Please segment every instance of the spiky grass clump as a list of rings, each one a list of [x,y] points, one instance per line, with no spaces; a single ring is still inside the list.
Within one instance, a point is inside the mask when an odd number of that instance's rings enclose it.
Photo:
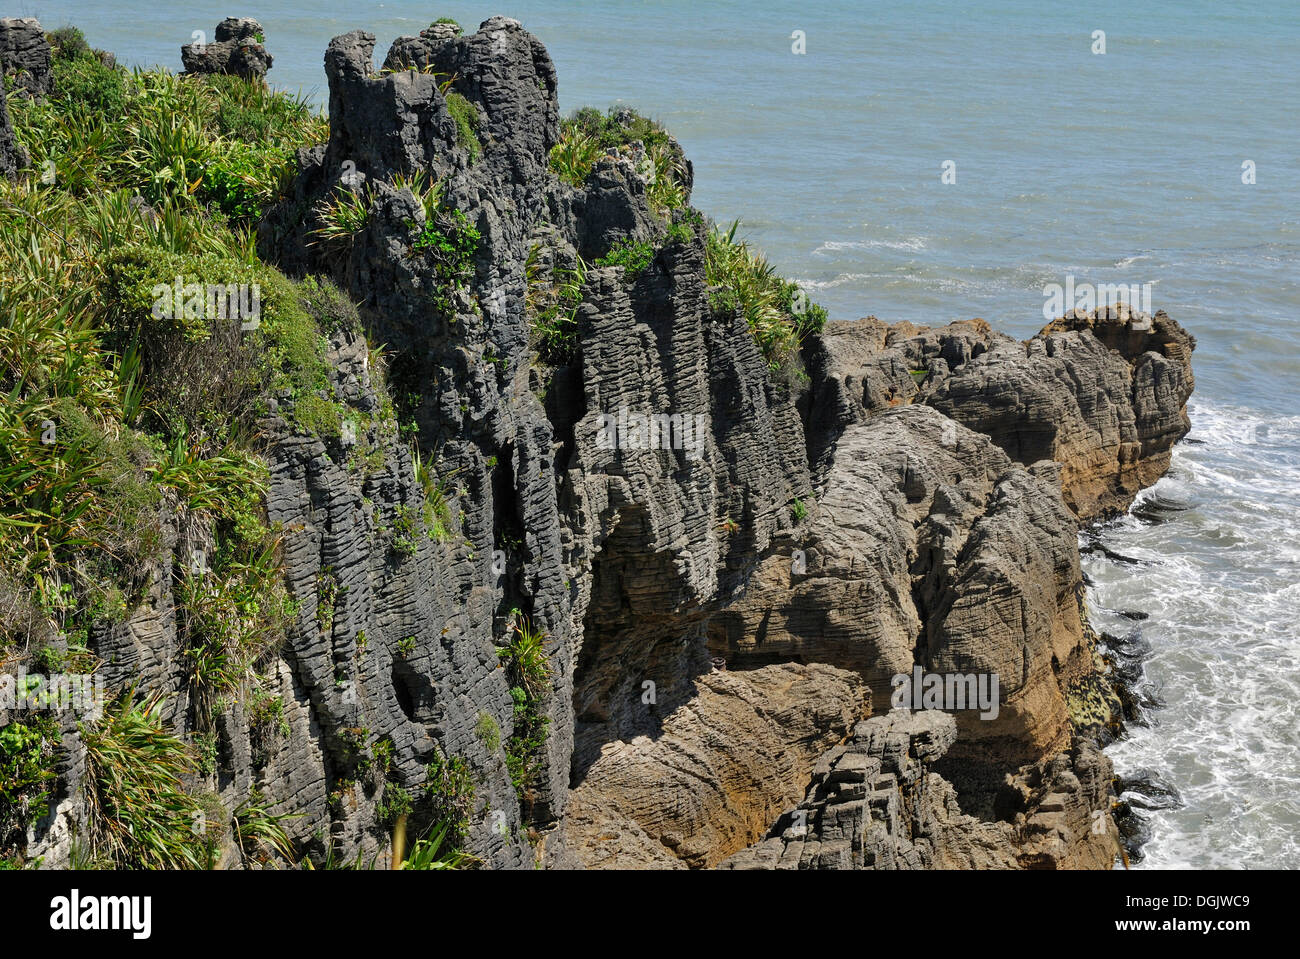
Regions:
[[[713,227],[708,234],[706,250],[706,275],[710,288],[710,303],[717,312],[743,317],[774,375],[796,380],[803,375],[799,352],[802,341],[810,333],[820,332],[826,321],[826,310],[807,299],[796,283],[782,279],[765,257],[736,236],[740,221],[735,221],[727,228]]]
[[[81,727],[87,766],[87,796],[90,812],[90,838],[95,857],[114,868],[190,869],[211,865],[210,837],[203,804],[185,790],[183,783],[194,773],[195,759],[187,745],[163,729],[160,698],[157,694],[139,703],[128,692],[96,723]]]
[[[549,720],[542,711],[549,686],[551,669],[545,645],[546,633],[536,628],[528,617],[516,609],[511,612],[507,646],[498,648],[498,654],[505,664],[513,702],[514,730],[506,745],[507,767],[525,812],[531,809],[538,778],[542,769],[542,753],[546,739]]]
[[[368,226],[373,198],[373,192],[367,188],[352,189],[339,184],[332,193],[318,204],[315,213],[319,226],[311,232],[311,245],[323,245],[334,252],[345,253],[350,250],[355,238]]]
[[[585,263],[579,256],[571,269],[555,266],[545,267],[542,262],[540,245],[533,245],[525,264],[526,294],[526,308],[531,318],[532,344],[542,362],[552,366],[565,366],[577,359],[578,335],[577,312],[582,302],[587,270]]]
[[[595,163],[604,152],[597,138],[574,126],[563,126],[560,142],[552,149],[550,156],[550,165],[553,171],[564,180],[577,188],[582,188]]]
[[[663,126],[633,110],[612,107],[605,113],[589,107],[580,109],[561,121],[560,142],[551,150],[550,161],[551,169],[563,179],[580,189],[597,162],[605,153],[622,151],[638,141],[644,149],[643,171],[648,181],[648,199],[655,210],[664,213],[684,207],[686,200],[686,169],[680,152]]]
[[[261,863],[266,863],[274,852],[290,862],[295,858],[294,846],[283,825],[286,820],[296,818],[296,814],[274,813],[270,802],[266,801],[260,791],[254,789],[247,800],[236,809],[233,817],[235,837],[244,858]]]

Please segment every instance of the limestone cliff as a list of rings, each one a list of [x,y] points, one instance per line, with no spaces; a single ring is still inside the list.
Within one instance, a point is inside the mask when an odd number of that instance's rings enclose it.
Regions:
[[[268,513],[284,527],[285,579],[298,612],[274,668],[288,734],[266,739],[236,704],[221,714],[215,791],[232,801],[258,784],[301,850],[383,861],[391,835],[378,811],[390,791],[419,789],[435,756],[465,757],[479,785],[466,848],[488,867],[968,868],[1109,867],[1118,852],[1108,761],[1091,743],[1089,726],[1120,715],[1086,625],[1077,542],[1079,524],[1124,508],[1168,466],[1170,446],[1186,432],[1193,339],[1161,312],[1144,332],[1137,316],[1068,316],[1022,344],[975,320],[938,329],[837,322],[802,341],[802,378],[775,378],[743,315],[717,307],[706,276],[706,228],[698,216],[655,208],[644,168],[619,150],[599,159],[580,187],[555,175],[548,160],[560,140],[556,71],[543,45],[517,22],[496,16],[467,36],[441,25],[397,41],[377,68],[374,35],[358,30],[333,39],[326,53],[330,140],[300,153],[293,187],[258,228],[258,253],[292,275],[330,275],[356,304],[360,327],[330,336],[331,394],[362,427],[335,439],[302,434],[279,396],[262,422],[271,470]],[[91,637],[112,689],[135,682],[173,697],[172,724],[191,724],[169,568],[160,566],[142,607]],[[997,674],[1001,691],[996,717],[891,709],[892,678],[917,666],[936,674]],[[545,734],[524,775],[506,748],[527,715],[498,653],[521,621],[543,636],[547,681],[535,697]],[[544,358],[533,326],[538,292],[585,261],[571,350]],[[65,862],[85,814],[75,730],[55,817],[32,836],[29,853]],[[628,411],[701,424],[693,445],[604,443],[604,424]],[[344,195],[364,198],[365,225],[344,243],[323,242],[325,209]],[[387,430],[366,337],[390,350],[388,380],[410,428]],[[427,240],[456,226],[482,238],[462,271]],[[178,517],[168,528],[169,561],[181,564],[209,535]],[[401,539],[403,525],[437,507],[451,517],[450,536]],[[595,263],[630,241],[652,250],[643,269]],[[392,746],[382,769],[356,745],[381,739]],[[693,171],[676,157],[687,201]],[[415,458],[447,482],[425,484]]]

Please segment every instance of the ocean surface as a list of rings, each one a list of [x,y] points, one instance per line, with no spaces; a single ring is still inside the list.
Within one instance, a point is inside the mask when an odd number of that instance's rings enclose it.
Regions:
[[[1175,453],[1172,470],[1127,516],[1099,531],[1109,550],[1140,562],[1123,564],[1093,552],[1085,557],[1097,625],[1149,650],[1145,683],[1164,704],[1109,752],[1122,776],[1153,772],[1177,790],[1182,805],[1146,811],[1152,832],[1141,867],[1300,867],[1300,534],[1300,109],[1300,3],[1169,2],[1068,4],[1007,0],[971,3],[583,2],[496,0],[492,3],[182,2],[160,6],[140,0],[15,0],[5,13],[38,16],[48,29],[72,22],[126,64],[180,67],[179,47],[229,14],[257,16],[265,28],[274,84],[326,102],[322,57],[330,37],[362,26],[378,35],[377,60],[393,40],[449,15],[470,29],[498,12],[519,19],[545,42],[558,68],[562,109],[627,103],[666,122],[696,164],[695,205],[720,222],[741,218],[744,232],[836,318],[879,317],[934,325],[978,315],[1013,335],[1028,337],[1042,327],[1045,283],[1151,283],[1152,307],[1167,311],[1197,336],[1192,434]],[[945,160],[955,165],[956,183],[941,182]],[[803,31],[806,53],[793,53],[793,31]],[[1092,53],[1098,29],[1105,32],[1105,54]],[[1242,183],[1247,160],[1257,182]]]

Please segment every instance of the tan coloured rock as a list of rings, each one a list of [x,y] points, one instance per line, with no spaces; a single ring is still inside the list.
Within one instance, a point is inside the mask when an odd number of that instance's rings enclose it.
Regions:
[[[805,666],[786,663],[743,672],[715,671],[695,677],[696,696],[663,718],[661,732],[608,743],[571,795],[561,837],[567,852],[583,866],[601,868],[711,866],[759,839],[782,811],[802,797],[814,764],[823,751],[844,738],[869,709],[865,686],[855,674],[821,664]]]

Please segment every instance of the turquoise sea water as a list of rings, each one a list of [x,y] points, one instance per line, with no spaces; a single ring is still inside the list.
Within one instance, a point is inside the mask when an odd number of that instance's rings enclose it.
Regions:
[[[517,17],[545,42],[558,67],[562,108],[628,103],[666,122],[696,164],[695,205],[722,222],[740,216],[746,233],[838,319],[868,315],[935,325],[978,315],[1022,338],[1040,329],[1046,283],[1152,283],[1152,306],[1166,310],[1197,335],[1194,433],[1153,495],[1187,506],[1155,524],[1130,516],[1103,531],[1112,548],[1150,561],[1137,569],[1090,557],[1085,564],[1102,623],[1140,634],[1153,648],[1146,672],[1168,705],[1111,752],[1121,773],[1154,770],[1180,790],[1182,807],[1155,812],[1145,866],[1300,866],[1300,644],[1294,624],[1300,589],[1300,154],[1300,4],[1186,2],[1065,4],[1008,0],[976,3],[574,2],[421,3],[185,2],[165,6],[133,0],[17,0],[6,13],[38,16],[48,29],[70,21],[125,63],[179,67],[179,47],[227,15],[255,15],[265,27],[275,85],[325,99],[322,55],[330,37],[360,26],[378,34],[378,60],[393,39],[449,15],[471,29],[494,13]],[[1150,611],[1137,627],[1105,609]],[[1106,54],[1092,54],[1095,30],[1105,30]],[[1253,161],[1257,183],[1242,184],[1242,162]],[[942,164],[956,164],[956,184],[941,183]],[[791,51],[796,29],[806,36],[806,54]]]

